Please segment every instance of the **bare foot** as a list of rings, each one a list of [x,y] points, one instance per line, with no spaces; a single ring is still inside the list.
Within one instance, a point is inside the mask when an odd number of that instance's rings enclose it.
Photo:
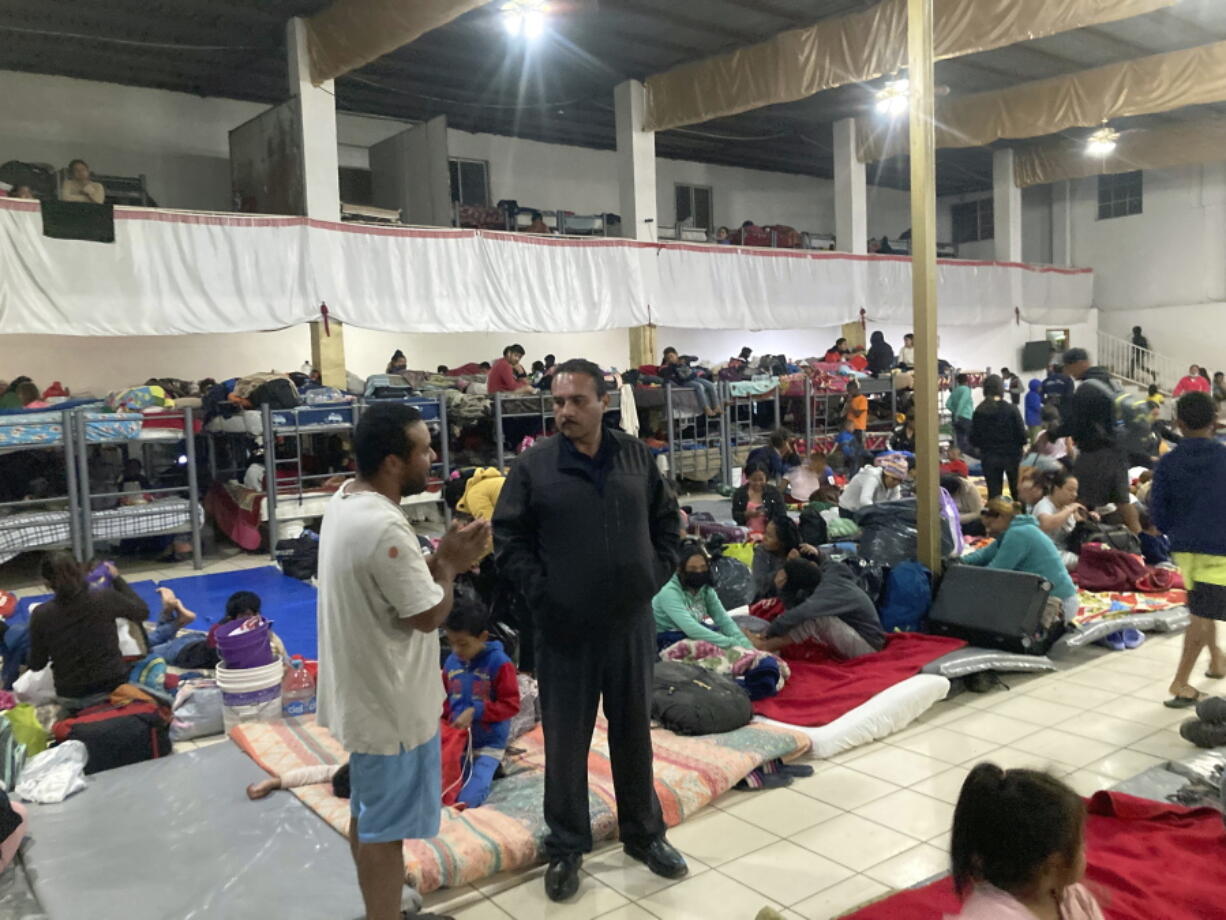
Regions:
[[[185,607],[181,601],[175,600],[177,611],[177,627],[181,629],[185,628],[193,622],[196,618],[196,614]]]
[[[281,786],[278,779],[267,779],[260,782],[251,784],[246,789],[248,798],[252,800],[258,800],[266,797]]]

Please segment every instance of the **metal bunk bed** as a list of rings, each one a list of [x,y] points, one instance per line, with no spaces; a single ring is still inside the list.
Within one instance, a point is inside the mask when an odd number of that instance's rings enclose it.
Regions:
[[[194,409],[187,407],[140,417],[141,427],[131,433],[101,431],[92,435],[88,433],[89,420],[83,409],[70,413],[76,465],[75,478],[79,494],[81,559],[91,557],[95,543],[190,532],[193,564],[196,569],[202,568],[202,536],[203,514],[198,480]],[[186,485],[155,487],[140,490],[142,495],[154,497],[152,501],[128,505],[120,504],[130,493],[113,489],[95,492],[90,481],[90,447],[115,448],[128,460],[133,445],[139,446],[144,469],[151,473],[156,447],[170,445],[177,451],[180,439],[184,442],[184,453],[176,456],[176,465],[186,465]],[[114,501],[114,507],[95,509],[95,503],[107,504]],[[143,425],[156,420],[147,430]]]
[[[539,420],[540,426],[539,431],[548,434],[554,415],[552,395],[545,390],[534,394],[512,393],[501,393],[491,396],[494,425],[494,439],[496,447],[496,464],[499,469],[505,469],[509,458],[514,456],[507,453],[504,420],[533,418]],[[619,390],[609,389],[609,404],[606,415],[621,412],[621,396]]]
[[[752,449],[767,442],[770,432],[781,427],[781,391],[777,379],[770,390],[762,393],[737,393],[735,384],[727,382],[720,384],[726,407],[725,414],[729,436],[726,453],[726,464],[724,468],[724,480],[726,485],[734,488],[737,484],[731,481],[732,467],[743,467]],[[773,423],[766,428],[755,424],[754,415],[757,404],[768,400],[773,406]]]
[[[48,421],[36,425],[41,431],[32,433],[27,414],[6,415],[0,419],[0,434],[12,433],[14,437],[0,437],[0,454],[5,455],[38,450],[57,454],[63,461],[66,495],[47,498],[14,500],[0,503],[0,509],[7,512],[0,519],[0,562],[5,562],[26,551],[47,549],[70,548],[78,559],[84,558],[74,442],[76,429],[73,420],[73,410],[67,409],[60,412],[38,413],[39,417],[48,416]],[[68,510],[20,510],[65,502]],[[16,430],[20,422],[23,430],[18,438]],[[51,423],[50,416],[55,416],[58,420]],[[9,514],[6,509],[12,509],[15,513]]]
[[[846,393],[814,390],[811,379],[806,379],[804,385],[804,428],[805,442],[812,451],[817,444],[825,453],[833,449],[834,439],[841,427],[842,421],[841,409],[846,398]],[[890,377],[878,378],[867,377],[857,379],[862,394],[870,398],[885,396],[889,400],[891,422],[875,422],[870,420],[865,440],[867,449],[877,451],[887,449],[889,436],[894,428],[893,418],[897,415],[898,398],[894,380]]]

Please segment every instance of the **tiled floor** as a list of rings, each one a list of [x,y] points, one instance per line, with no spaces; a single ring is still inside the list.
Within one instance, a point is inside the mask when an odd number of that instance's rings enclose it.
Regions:
[[[1161,706],[1183,638],[1156,636],[1134,652],[1112,653],[1096,649],[1077,667],[1050,676],[1005,678],[1011,688],[980,696],[969,694],[936,705],[911,727],[891,738],[816,764],[816,775],[776,791],[729,793],[669,836],[691,861],[691,877],[675,884],[656,878],[624,858],[617,845],[606,847],[587,859],[580,898],[558,906],[545,899],[540,870],[429,896],[427,906],[465,920],[594,920],[752,920],[760,909],[770,905],[791,919],[826,920],[895,889],[914,885],[946,870],[950,823],[961,782],[972,764],[987,758],[1008,767],[1027,766],[1051,769],[1084,794],[1106,788],[1174,755],[1185,756],[1193,750],[1175,731],[1186,713]],[[1215,690],[1215,682],[1202,681],[1203,689]]]
[[[1162,707],[1183,637],[1153,636],[1140,649],[1120,654],[1094,648],[1074,667],[1054,675],[1005,677],[1011,689],[964,695],[936,705],[907,729],[879,742],[815,763],[816,774],[779,791],[730,792],[669,835],[690,860],[691,876],[679,882],[662,881],[625,858],[617,845],[607,846],[587,858],[579,898],[560,906],[545,899],[540,868],[430,895],[426,907],[465,920],[752,920],[760,909],[770,905],[792,920],[833,918],[869,899],[921,882],[945,870],[951,817],[962,780],[972,764],[988,758],[1005,767],[1026,766],[1051,769],[1084,794],[1109,786],[1174,756],[1185,756],[1193,750],[1176,732],[1186,713]],[[182,577],[193,573],[190,565],[136,564],[123,566],[132,579]],[[208,559],[205,573],[266,565],[267,556],[229,555]],[[0,573],[0,588],[38,594],[31,577],[26,585],[6,566]],[[1199,679],[1202,689],[1226,692],[1226,683]],[[188,748],[225,740],[218,738],[186,743]]]

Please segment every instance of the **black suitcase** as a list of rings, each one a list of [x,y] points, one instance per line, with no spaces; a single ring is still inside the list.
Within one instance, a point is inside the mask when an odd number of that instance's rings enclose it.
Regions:
[[[945,572],[929,614],[929,631],[935,634],[964,639],[972,646],[1025,654],[1044,655],[1063,632],[1063,624],[1058,614],[1053,617],[1047,613],[1052,584],[1039,576],[1027,573],[954,564]]]

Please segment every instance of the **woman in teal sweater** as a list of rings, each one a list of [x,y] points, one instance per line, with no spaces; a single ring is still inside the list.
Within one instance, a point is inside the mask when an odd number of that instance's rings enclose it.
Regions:
[[[660,650],[683,639],[704,640],[724,649],[735,647],[753,648],[752,643],[728,615],[713,586],[712,576],[705,551],[701,546],[692,544],[682,549],[677,573],[661,589],[653,600],[653,611],[657,629],[657,643]]]
[[[1079,609],[1078,593],[1058,550],[1049,536],[1041,530],[1034,516],[1021,513],[1021,506],[1001,497],[991,500],[983,510],[982,519],[989,536],[997,537],[995,541],[982,549],[962,557],[963,564],[1031,573],[1039,576],[1052,583],[1052,598],[1060,603],[1064,621],[1071,624]]]

